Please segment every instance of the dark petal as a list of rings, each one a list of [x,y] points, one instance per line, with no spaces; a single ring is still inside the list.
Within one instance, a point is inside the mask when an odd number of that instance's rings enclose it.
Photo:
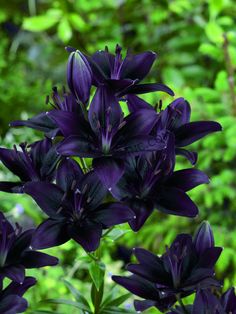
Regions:
[[[6,296],[12,294],[20,296],[24,296],[22,295],[31,287],[36,284],[36,279],[33,277],[25,277],[23,283],[12,282],[1,292],[1,296]]]
[[[126,96],[126,97],[128,108],[130,112],[134,112],[141,109],[155,110],[151,105],[142,99],[135,95],[130,94]]]
[[[134,300],[134,306],[136,311],[141,312],[142,312],[151,307],[155,307],[157,302],[156,301],[148,300]]]
[[[86,208],[88,209],[92,209],[96,208],[101,204],[107,193],[107,188],[103,185],[98,177],[94,171],[91,171],[82,177],[79,183],[78,187],[81,192],[83,191],[83,199],[87,199],[86,204]]]
[[[84,224],[78,225],[72,225],[69,231],[71,238],[73,239],[81,245],[86,252],[92,252],[96,250],[99,246],[101,237],[102,237],[102,226],[100,223],[92,222],[88,222],[86,221],[82,223]]]
[[[130,208],[124,204],[120,203],[114,203],[105,203],[101,205],[95,210],[91,213],[90,218],[102,224],[103,228],[108,228],[112,226],[124,223],[129,221],[134,218],[134,214]]]
[[[0,184],[0,191],[10,193],[19,193],[19,194],[23,193],[23,183],[21,182],[7,182],[1,181]]]
[[[44,112],[38,115],[34,116],[34,117],[27,120],[19,120],[11,122],[10,125],[11,127],[15,127],[24,126],[38,130],[43,132],[49,137],[55,137],[58,133],[59,131],[56,124],[50,118],[47,114],[48,113]]]
[[[115,91],[117,95],[123,94],[125,93],[127,89],[135,83],[136,82],[130,79],[109,79],[105,81],[108,84],[109,88]]]
[[[206,251],[201,251],[200,254],[201,254],[199,257],[199,261],[197,265],[198,267],[205,268],[213,268],[215,265],[221,254],[223,249],[220,247],[210,247],[206,249],[204,250]],[[204,246],[204,243],[203,244]]]
[[[159,296],[157,289],[156,289],[154,284],[138,276],[134,275],[133,275],[129,277],[116,276],[112,276],[112,280],[116,282],[118,284],[122,286],[129,291],[134,294],[142,298],[150,300],[158,300]]]
[[[8,259],[10,259],[14,264],[15,259],[19,257],[24,251],[28,249],[31,243],[33,233],[35,229],[30,229],[23,232],[18,236],[14,242],[8,255]]]
[[[73,186],[75,187],[77,186],[79,181],[82,177],[83,176],[83,172],[80,166],[75,160],[66,158],[67,159],[62,160],[59,165],[57,169],[56,178],[56,182],[59,187],[64,191],[66,191],[70,190]]]
[[[24,192],[32,197],[38,205],[48,216],[53,217],[58,217],[62,216],[62,212],[58,212],[58,211],[61,206],[64,193],[57,185],[51,183],[43,182],[29,182],[31,183],[26,183],[24,187]]]
[[[208,183],[210,182],[208,176],[203,172],[199,170],[195,169],[182,169],[184,170],[179,170],[174,172],[166,182],[168,186],[177,188],[186,192],[201,184]]]
[[[18,264],[18,265],[7,266],[3,268],[2,273],[7,277],[13,281],[19,283],[23,283],[25,276],[25,269],[22,265]]]
[[[196,250],[199,255],[201,255],[206,249],[214,247],[214,238],[212,230],[210,225],[208,222],[204,221],[198,228],[194,236],[194,243]]]
[[[58,154],[56,148],[57,150],[57,145],[54,145],[49,149],[42,162],[42,165],[40,171],[41,180],[44,181],[44,180],[47,181],[47,180],[52,181],[54,178],[55,174],[55,170],[58,162],[61,158],[60,154],[59,156]]]
[[[101,158],[97,158],[93,159],[93,164],[94,170],[96,174],[108,190],[111,190],[113,186],[117,183],[122,176],[124,172],[124,162],[120,159],[113,158],[107,157],[103,157]]]
[[[156,151],[165,149],[167,145],[164,135],[160,134],[160,136],[159,137],[155,137],[150,135],[141,135],[130,138],[128,138],[122,143],[113,148],[113,156],[119,157],[121,158],[125,156],[132,156],[132,154],[137,155],[139,153]]]
[[[185,290],[188,290],[188,286],[191,290],[193,286],[198,287],[196,286],[200,286],[202,280],[209,278],[212,278],[214,274],[214,270],[213,269],[205,268],[197,268],[193,270],[191,274],[184,283]]]
[[[109,127],[117,129],[122,119],[122,113],[121,108],[117,99],[107,86],[103,85],[103,86],[97,88],[97,90],[93,98],[89,108],[88,116],[90,124],[92,128],[95,133],[100,133],[100,128],[105,129]]]
[[[221,125],[219,123],[212,121],[200,121],[198,122],[191,122],[184,125],[177,129],[175,133],[176,142],[176,146],[183,147],[188,145],[204,137],[209,134],[214,132],[221,131],[222,129]]]
[[[142,80],[145,76],[146,77],[150,70],[156,58],[156,54],[155,53],[151,51],[147,51],[139,54],[134,55],[128,54],[127,55],[123,61],[121,65],[121,67],[119,71],[119,77],[122,79],[127,78],[135,80],[136,79]]]
[[[70,54],[67,66],[67,82],[69,87],[71,91],[75,96],[82,104],[86,104],[88,102],[90,94],[90,91],[92,83],[92,71],[88,62],[86,58],[80,51],[76,50]]]
[[[176,129],[180,127],[180,126],[189,122],[190,120],[191,112],[191,108],[189,104],[184,98],[180,97],[180,98],[174,100],[167,108],[169,107],[170,109],[174,110],[175,114],[174,128]],[[170,112],[172,112],[171,110]]]
[[[175,154],[177,155],[181,155],[185,157],[188,161],[189,160],[192,165],[195,165],[197,161],[198,157],[198,154],[196,152],[192,152],[188,150],[180,148],[176,148],[175,150]]]
[[[151,92],[160,91],[167,93],[172,96],[174,96],[174,93],[170,88],[163,84],[157,83],[149,83],[147,84],[141,84],[133,85],[126,90],[126,94],[143,94]]]
[[[135,218],[130,221],[129,220],[129,224],[132,229],[132,230],[137,232],[144,224],[148,218],[151,214],[153,210],[153,205],[149,203],[145,203],[144,201],[140,200],[132,200],[128,202],[128,204],[129,206],[135,214]]]
[[[152,129],[156,123],[158,119],[158,116],[156,112],[152,110],[148,109],[140,109],[128,115],[124,120],[124,124],[122,128],[118,131],[114,138],[114,141],[120,142],[119,141],[123,142],[127,137],[133,137],[139,135],[149,134]]]
[[[187,194],[183,191],[176,188],[170,187],[165,187],[161,192],[161,196],[159,200],[157,202],[157,208],[161,211],[165,213],[179,216],[190,217],[195,217],[198,213],[198,209],[197,207]]]
[[[221,299],[221,303],[223,307],[226,312],[226,313],[230,313],[230,311],[234,314],[236,314],[232,311],[235,311],[236,307],[236,303],[235,288],[230,288],[222,295]]]
[[[23,153],[19,151],[17,153],[16,151],[12,149],[0,148],[0,160],[12,173],[16,175],[23,181],[29,181],[28,172],[27,166],[21,161],[25,159]]]
[[[47,266],[52,266],[57,265],[59,261],[57,258],[44,253],[30,250],[23,254],[21,261],[25,268],[37,268]]]
[[[192,314],[204,314],[208,313],[217,314],[224,314],[226,313],[223,309],[219,301],[210,291],[206,290],[199,290],[196,295],[192,311]]]
[[[103,79],[108,78],[111,76],[111,70],[113,69],[114,61],[114,55],[113,55],[107,51],[105,51],[99,50],[101,51],[96,51],[92,56],[91,58],[92,60],[100,70],[103,76]]]
[[[69,241],[70,237],[68,234],[67,230],[67,226],[65,222],[48,219],[38,226],[33,235],[31,245],[33,249],[43,249],[52,247],[57,246],[63,244],[68,241]]]
[[[76,156],[89,158],[93,158],[101,156],[102,153],[97,148],[94,143],[94,141],[88,138],[84,138],[79,136],[70,136],[64,140],[60,143],[59,144],[57,148],[58,153],[64,156]]]
[[[81,117],[80,113],[76,112],[71,112],[59,110],[53,110],[48,113],[48,115],[56,124],[64,136],[67,137],[71,135],[78,135],[82,137],[87,137],[90,133],[91,135],[91,129],[87,121],[82,117]]]
[[[44,160],[46,155],[51,148],[53,144],[51,139],[46,138],[43,140],[37,141],[31,144],[30,147],[30,156],[36,168],[40,168],[43,163]]]
[[[9,314],[22,313],[27,310],[28,305],[27,301],[23,298],[20,297],[16,295],[9,295],[1,299],[0,308],[0,313],[3,314]]]

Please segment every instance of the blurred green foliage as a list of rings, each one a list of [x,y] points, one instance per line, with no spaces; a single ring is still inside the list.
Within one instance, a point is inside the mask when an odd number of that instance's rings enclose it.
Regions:
[[[213,227],[217,245],[222,245],[225,249],[218,263],[218,278],[224,280],[225,287],[236,284],[236,231],[235,227],[236,213],[236,103],[235,78],[236,56],[236,8],[234,0],[165,0],[161,1],[149,0],[57,0],[14,0],[10,2],[2,1],[0,5],[0,34],[1,38],[0,51],[0,125],[1,145],[10,147],[13,143],[27,140],[32,143],[40,134],[26,129],[8,130],[8,123],[14,119],[25,118],[46,109],[44,99],[54,85],[65,86],[65,70],[67,55],[64,49],[65,45],[73,46],[89,54],[108,45],[112,51],[117,42],[126,48],[131,47],[134,51],[153,50],[158,53],[158,59],[149,76],[150,81],[163,82],[175,90],[177,96],[184,96],[192,104],[192,120],[204,119],[217,120],[223,125],[222,134],[213,134],[192,147],[199,151],[199,159],[197,167],[207,173],[211,179],[211,185],[197,188],[191,194],[201,210],[199,217],[191,221],[183,218],[167,217],[158,213],[153,214],[146,225],[137,235],[129,231],[126,227],[113,231],[112,236],[106,238],[103,245],[103,260],[107,266],[105,277],[109,291],[112,284],[109,273],[120,273],[122,263],[113,260],[111,252],[115,250],[115,243],[124,244],[131,247],[140,246],[151,249],[157,253],[163,252],[165,244],[169,244],[178,232],[193,232],[197,224],[204,219],[209,220]],[[80,248],[70,242],[57,249],[51,249],[50,253],[57,255],[62,260],[59,267],[43,270],[31,271],[38,279],[38,285],[27,293],[31,306],[30,312],[36,313],[36,309],[54,310],[64,314],[68,307],[64,305],[38,303],[41,299],[60,298],[74,300],[62,279],[67,279],[89,300],[89,262]],[[42,214],[34,203],[26,196],[14,196],[1,193],[0,208],[26,226],[39,223],[42,219]],[[171,97],[158,93],[144,98],[154,104],[161,98],[165,106],[171,101]],[[13,179],[11,175],[1,168],[0,178]],[[190,166],[179,157],[177,166]],[[147,313],[157,313],[150,309]],[[125,303],[129,308],[130,300]],[[78,308],[72,310],[81,313]]]

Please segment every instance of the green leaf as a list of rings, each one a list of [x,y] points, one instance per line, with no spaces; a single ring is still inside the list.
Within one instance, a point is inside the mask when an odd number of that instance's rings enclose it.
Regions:
[[[111,302],[106,303],[106,307],[117,306],[118,306],[124,303],[131,295],[131,293],[126,293],[128,294],[125,294],[121,296],[110,301]]]
[[[216,21],[212,21],[206,24],[205,31],[207,36],[209,40],[216,44],[222,44],[223,42],[223,29],[218,25]]]
[[[79,15],[75,13],[71,13],[69,16],[69,18],[70,22],[75,29],[79,31],[81,31],[85,29],[86,28],[86,24],[80,15]]]
[[[66,43],[71,39],[72,35],[72,30],[70,25],[67,19],[68,18],[63,18],[58,25],[58,29],[57,30],[58,36],[62,41]]]
[[[76,308],[80,308],[79,309],[87,311],[88,313],[92,313],[90,308],[89,308],[83,304],[82,303],[69,300],[63,299],[47,299],[42,301],[41,302],[41,303],[48,304],[48,303],[53,304],[69,305]]]
[[[101,262],[92,261],[89,267],[89,272],[95,286],[98,291],[103,281],[105,273],[105,264]]]
[[[81,302],[82,303],[90,309],[89,303],[88,302],[84,296],[69,282],[67,280],[63,280],[63,281],[67,287],[73,295],[75,298],[77,302]]]
[[[135,311],[124,309],[120,309],[116,307],[111,307],[107,308],[101,311],[101,314],[126,314],[130,313],[131,314],[136,313],[134,314],[138,313]]]
[[[55,25],[58,21],[59,20],[58,16],[50,16],[50,17],[46,15],[38,15],[40,16],[36,16],[24,18],[23,23],[23,29],[34,32],[39,32],[44,31],[50,28]]]

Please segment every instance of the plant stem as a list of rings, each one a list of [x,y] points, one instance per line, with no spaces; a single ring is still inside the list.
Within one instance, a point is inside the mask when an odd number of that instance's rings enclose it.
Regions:
[[[189,314],[189,313],[181,299],[182,298],[178,295],[176,295],[177,300],[179,304],[183,311],[183,313],[188,314]]]
[[[114,229],[114,226],[111,227],[104,233],[102,237],[104,238],[106,236]]]
[[[80,158],[80,159],[82,166],[83,171],[87,172],[88,171],[88,167],[84,158]]]

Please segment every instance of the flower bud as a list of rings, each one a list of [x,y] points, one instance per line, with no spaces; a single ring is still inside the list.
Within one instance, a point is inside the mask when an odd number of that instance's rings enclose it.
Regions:
[[[194,237],[194,242],[196,249],[199,254],[203,253],[206,249],[213,247],[214,247],[214,239],[211,227],[209,223],[205,221],[204,221],[198,228]]]
[[[92,83],[92,72],[89,64],[85,57],[80,51],[76,50],[76,51],[71,52],[68,62],[67,67],[67,82],[70,89],[72,93],[82,104],[86,104],[88,102]]]

